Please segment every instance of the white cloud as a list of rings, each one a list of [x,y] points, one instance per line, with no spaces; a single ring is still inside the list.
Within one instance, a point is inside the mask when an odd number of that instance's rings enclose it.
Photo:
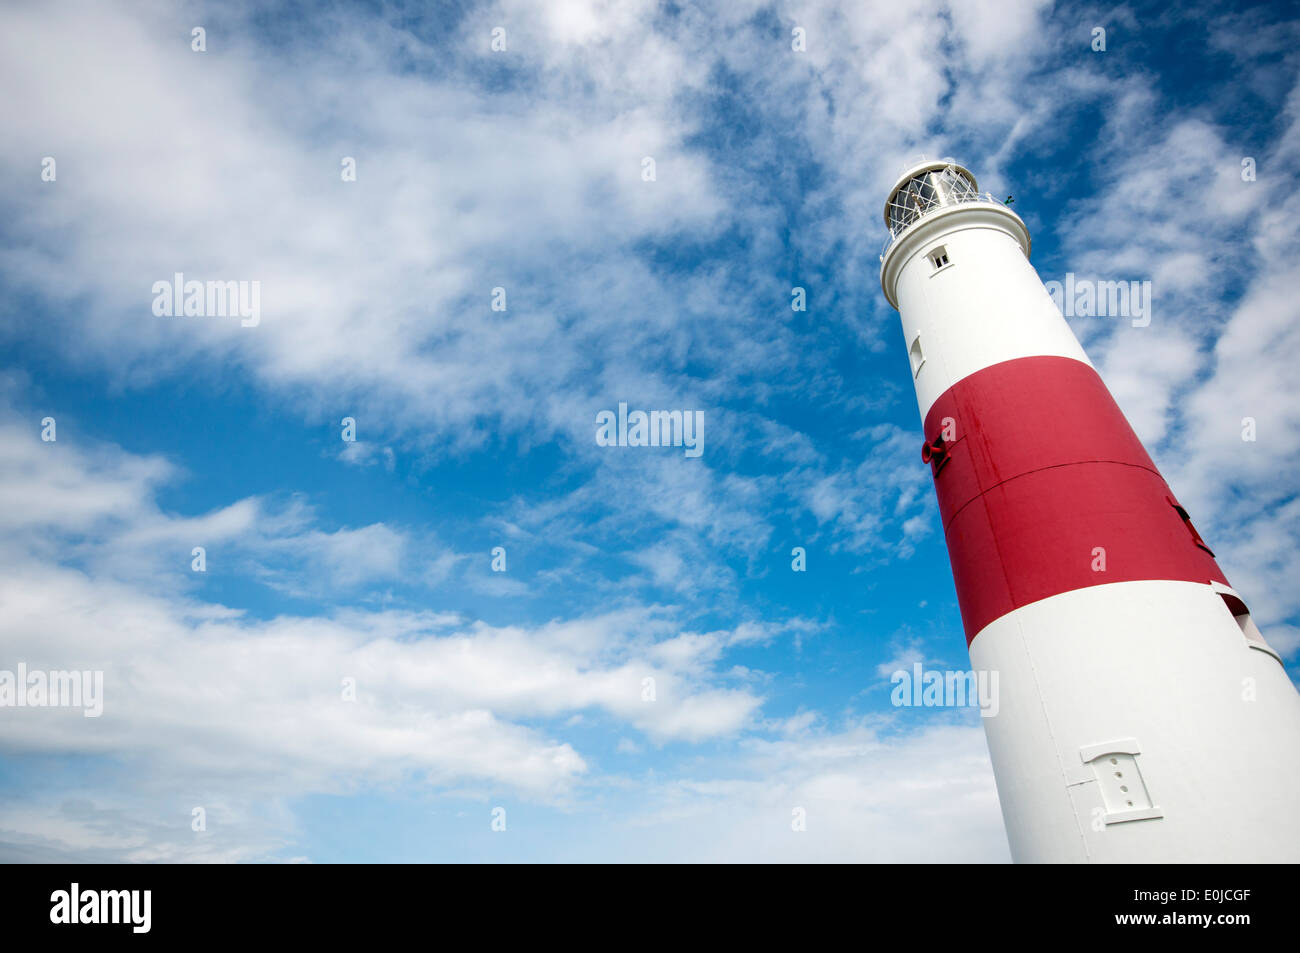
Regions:
[[[713,659],[730,640],[727,635],[679,636],[671,619],[652,610],[633,610],[537,627],[495,627],[430,612],[340,610],[325,616],[278,616],[262,622],[176,592],[176,586],[143,579],[140,567],[124,577],[105,568],[65,566],[26,536],[11,534],[0,549],[0,596],[7,608],[0,630],[6,663],[26,662],[33,669],[104,671],[104,715],[88,720],[79,711],[15,710],[0,723],[0,744],[10,751],[114,756],[209,780],[239,778],[246,787],[292,785],[302,791],[334,789],[350,776],[377,781],[413,771],[439,786],[471,780],[505,783],[547,798],[562,796],[588,767],[572,746],[516,721],[601,709],[659,742],[734,735],[762,701],[747,690],[715,687],[716,672],[671,647],[694,638],[714,643]],[[237,505],[200,518],[168,518],[150,500],[165,464],[104,447],[98,457],[66,445],[45,444],[11,425],[3,433],[19,466],[0,473],[2,493],[10,499],[36,498],[51,484],[99,503],[83,508],[76,523],[66,509],[29,510],[29,525],[95,537],[101,550],[150,544],[217,524],[233,543],[252,535],[248,552],[290,557],[342,584],[383,578],[399,571],[405,537],[382,524],[327,534],[308,527],[289,537],[259,535],[257,506]],[[642,701],[642,679],[657,681],[656,701]],[[343,701],[344,679],[355,679],[356,702]]]
[[[1004,862],[1010,859],[981,727],[940,723],[895,736],[886,725],[856,722],[832,731],[794,724],[785,738],[749,742],[742,755],[708,778],[673,780],[651,788],[649,808],[629,819],[629,827],[618,830],[628,858],[642,861],[713,862]],[[799,809],[806,830],[792,829]]]

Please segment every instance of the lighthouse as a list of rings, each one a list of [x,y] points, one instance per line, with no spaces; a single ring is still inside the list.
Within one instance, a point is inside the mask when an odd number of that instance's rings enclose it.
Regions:
[[[917,163],[898,177],[883,211],[890,238],[880,260],[883,294],[899,312],[923,428],[921,463],[931,469],[972,666],[976,672],[997,672],[997,713],[983,721],[1013,859],[1019,862],[1298,862],[1300,852],[1300,696],[1191,517],[1152,461],[1029,262],[1031,236],[1018,214],[979,189],[972,173],[950,160]]]

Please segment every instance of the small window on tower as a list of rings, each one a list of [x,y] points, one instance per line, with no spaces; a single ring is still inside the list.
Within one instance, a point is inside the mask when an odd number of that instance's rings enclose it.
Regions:
[[[1248,646],[1271,655],[1281,664],[1281,656],[1268,644],[1251,616],[1250,611],[1238,594],[1225,584],[1211,580],[1210,585],[1213,590],[1220,595],[1225,606],[1235,619]]]
[[[924,357],[921,345],[919,332],[913,340],[909,349],[909,355],[914,378],[918,375],[921,368],[924,363]]]
[[[948,254],[946,250],[946,246],[940,246],[929,253],[929,258],[935,270],[940,269],[949,264]]]

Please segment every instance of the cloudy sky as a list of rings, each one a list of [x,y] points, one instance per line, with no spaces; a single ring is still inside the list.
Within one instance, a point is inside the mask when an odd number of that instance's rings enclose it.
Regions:
[[[1085,316],[1070,322],[1293,677],[1300,675],[1300,410],[1293,373],[1300,360],[1300,24],[1281,5],[1119,6],[990,0],[927,4],[552,2],[465,4],[44,3],[0,8],[0,668],[102,670],[103,716],[67,709],[0,709],[0,858],[11,860],[1008,860],[981,720],[973,710],[893,708],[889,674],[914,662],[951,670],[969,666],[896,314],[879,290],[880,206],[901,166],[918,156],[955,156],[1027,220],[1040,276],[1151,281],[1152,322]],[[703,451],[598,446],[596,414],[628,408],[703,411]],[[259,283],[259,318],[157,313],[154,284],[185,278]]]

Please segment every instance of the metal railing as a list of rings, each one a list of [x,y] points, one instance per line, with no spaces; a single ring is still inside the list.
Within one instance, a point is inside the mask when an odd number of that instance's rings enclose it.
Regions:
[[[931,212],[961,204],[976,202],[1003,205],[988,192],[980,193],[973,190],[965,191],[951,191],[939,198],[932,200],[922,199],[914,203],[901,204],[894,201],[896,197],[903,194],[905,190],[901,189],[890,199],[891,217],[895,223],[881,248],[879,259],[883,263],[886,253],[893,243],[904,235],[918,222]]]

